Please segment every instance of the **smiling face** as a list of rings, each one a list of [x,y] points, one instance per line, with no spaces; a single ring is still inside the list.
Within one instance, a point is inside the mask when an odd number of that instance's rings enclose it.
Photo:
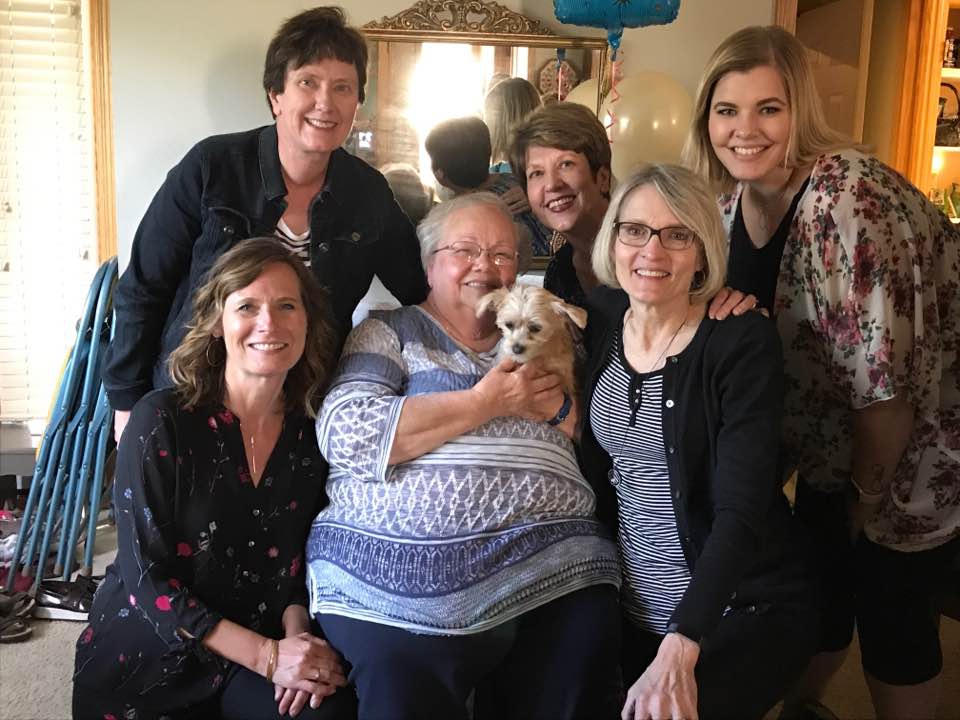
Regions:
[[[614,258],[617,281],[633,301],[652,306],[667,306],[674,303],[689,303],[689,294],[695,272],[703,267],[699,240],[695,240],[690,246],[682,250],[665,250],[659,236],[652,236],[645,246],[639,248],[627,245],[618,240],[614,242]],[[683,226],[653,185],[642,185],[631,192],[625,197],[620,207],[619,221],[639,223],[655,228]]]
[[[527,194],[531,208],[539,220],[548,227],[565,234],[588,246],[592,243],[608,205],[605,193],[609,192],[610,182],[610,171],[606,168],[600,168],[595,177],[585,155],[576,151],[537,146],[529,146],[526,157]]]
[[[783,81],[778,70],[764,64],[745,72],[730,72],[720,78],[713,93],[709,110],[708,128],[711,144],[717,157],[734,178],[740,181],[775,184],[782,179],[791,127],[791,114]]]
[[[282,152],[298,154],[329,154],[344,143],[352,128],[359,100],[359,81],[355,65],[334,59],[325,59],[288,70],[282,93],[270,93],[271,107],[276,118],[278,141]]]
[[[513,284],[517,271],[517,262],[496,266],[492,260],[492,253],[502,252],[515,256],[517,249],[516,231],[511,221],[500,210],[489,206],[477,205],[453,211],[444,223],[442,238],[427,267],[427,276],[430,287],[430,299],[445,315],[460,314],[472,317],[481,297],[496,289]],[[485,250],[476,261],[470,262],[457,253],[446,248],[457,247],[459,243],[472,243]]]
[[[273,263],[264,269],[253,283],[228,295],[224,304],[220,326],[226,350],[226,364],[225,371],[228,384],[234,385],[257,378],[285,377],[287,372],[296,365],[303,353],[307,334],[307,319],[298,278],[293,269],[283,263]]]

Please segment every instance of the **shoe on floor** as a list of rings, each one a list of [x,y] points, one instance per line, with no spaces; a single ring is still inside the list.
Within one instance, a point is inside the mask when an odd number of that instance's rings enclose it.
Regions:
[[[92,602],[93,594],[88,583],[51,580],[47,580],[40,583],[37,599],[37,606],[34,611],[34,616],[38,618],[49,619],[86,621]]]
[[[22,618],[14,617],[2,617],[0,620],[0,643],[8,643],[24,641],[30,637],[32,633],[32,629]]]
[[[12,617],[21,618],[29,616],[34,609],[36,603],[33,597],[25,592],[19,592],[9,593],[0,591],[0,617]]]

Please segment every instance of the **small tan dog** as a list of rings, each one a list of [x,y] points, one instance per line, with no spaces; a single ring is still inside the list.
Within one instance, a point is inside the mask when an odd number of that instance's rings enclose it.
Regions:
[[[587,314],[585,310],[567,303],[543,288],[517,283],[511,289],[501,288],[482,297],[476,309],[477,317],[490,310],[496,311],[496,322],[503,335],[500,352],[501,358],[511,358],[520,364],[536,359],[543,370],[561,375],[564,392],[575,396],[575,354],[572,324],[581,329],[586,326]]]

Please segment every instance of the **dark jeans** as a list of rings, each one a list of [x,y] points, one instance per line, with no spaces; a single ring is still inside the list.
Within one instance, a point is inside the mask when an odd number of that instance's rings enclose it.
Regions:
[[[467,720],[467,698],[477,689],[476,717],[503,720],[569,719],[600,720],[619,717],[621,690],[617,661],[619,650],[619,611],[617,590],[603,584],[571,593],[485,632],[457,636],[422,635],[389,626],[332,615],[318,617],[325,636],[352,666],[349,677],[359,696],[359,717],[365,720]]]
[[[130,711],[136,707],[136,720],[147,720],[164,717],[176,720],[266,720],[279,717],[278,704],[274,699],[274,686],[261,676],[241,667],[232,673],[220,692],[201,704],[163,713],[154,713],[121,701],[106,699],[97,691],[91,691],[75,686],[73,697],[73,720],[100,720],[112,716],[119,720],[129,716]],[[317,709],[310,708],[309,702],[297,716],[297,720],[354,720],[357,716],[357,701],[354,689],[348,685],[325,699]]]
[[[812,608],[795,609],[777,608],[760,604],[732,610],[722,618],[715,631],[701,643],[701,651],[695,672],[697,685],[699,717],[703,720],[729,719],[742,720],[759,719],[782,698],[804,670],[815,649],[816,641],[816,614]],[[625,685],[628,689],[638,679],[655,657],[663,636],[637,628],[625,619],[623,633],[623,672]]]
[[[960,551],[960,537],[936,548],[915,552],[902,552],[874,544],[861,533],[855,544],[850,541],[847,500],[843,492],[826,493],[812,488],[801,480],[797,485],[796,515],[814,537],[823,593],[821,607],[821,629],[817,651],[839,651],[851,643],[855,624],[859,636],[863,668],[873,676],[888,684],[904,686],[926,682],[940,673],[943,661],[939,635],[939,609],[936,605],[936,593]]]

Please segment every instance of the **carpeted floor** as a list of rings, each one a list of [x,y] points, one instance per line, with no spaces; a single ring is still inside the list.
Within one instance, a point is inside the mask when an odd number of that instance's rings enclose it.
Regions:
[[[84,624],[76,622],[33,620],[34,633],[29,641],[15,644],[0,644],[0,720],[65,720],[70,717],[70,705],[74,644]],[[867,689],[860,671],[858,649],[855,645],[846,663],[833,682],[825,702],[841,719],[864,720],[874,717]],[[960,622],[944,617],[942,628],[945,667],[943,691],[937,720],[960,720]],[[115,533],[108,530],[98,533],[94,573],[100,575],[115,553]]]

